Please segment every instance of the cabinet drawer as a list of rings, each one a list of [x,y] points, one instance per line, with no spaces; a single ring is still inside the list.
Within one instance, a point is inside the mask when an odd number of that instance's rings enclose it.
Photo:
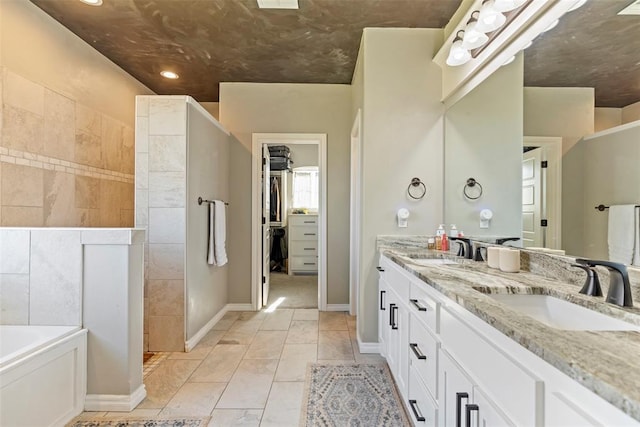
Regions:
[[[387,258],[382,256],[380,260],[380,266],[384,271],[384,275],[385,279],[388,284],[390,289],[394,291],[403,302],[408,303],[409,295],[409,278],[406,273],[403,272],[402,268]]]
[[[521,426],[538,425],[541,421],[542,393],[543,382],[532,374],[522,366],[495,347],[478,332],[450,312],[450,308],[446,307],[441,310],[440,336],[444,347],[466,371],[472,373],[473,379],[493,401],[516,425]]]
[[[290,240],[318,240],[318,231],[317,226],[291,226],[290,224],[289,230],[290,236]]]
[[[317,271],[318,267],[318,261],[317,257],[290,257],[290,266],[291,270],[300,271]]]
[[[436,399],[438,398],[437,393],[437,375],[438,369],[437,362],[437,355],[440,344],[416,318],[415,314],[411,312],[410,326],[409,353],[410,363],[415,372],[419,374],[431,395]]]
[[[317,256],[318,252],[317,249],[318,245],[317,241],[308,240],[302,241],[295,240],[291,242],[291,247],[289,248],[289,252],[290,256]]]
[[[298,226],[317,226],[318,222],[318,215],[288,215],[289,225]]]
[[[422,282],[411,281],[410,288],[410,296],[409,305],[412,314],[415,314],[416,318],[423,321],[433,334],[438,334],[440,330],[439,325],[439,314],[441,304],[430,297],[428,293],[422,288],[427,285]]]
[[[409,398],[406,404],[408,408],[408,414],[415,426],[436,426],[437,424],[438,413],[436,404],[432,399],[416,373],[413,366],[410,368],[409,391]]]

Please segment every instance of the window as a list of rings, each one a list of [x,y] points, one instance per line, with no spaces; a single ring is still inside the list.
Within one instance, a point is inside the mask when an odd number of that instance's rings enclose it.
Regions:
[[[317,165],[312,167],[299,167],[293,169],[292,190],[292,208],[305,208],[317,211],[318,207],[319,193],[319,174]]]

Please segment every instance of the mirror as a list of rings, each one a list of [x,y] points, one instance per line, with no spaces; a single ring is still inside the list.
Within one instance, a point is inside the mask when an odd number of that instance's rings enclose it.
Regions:
[[[600,211],[594,208],[599,205],[640,204],[640,104],[633,104],[624,118],[620,108],[594,108],[594,89],[586,87],[547,87],[524,87],[522,82],[528,66],[526,56],[521,52],[514,62],[499,69],[471,92],[447,110],[445,122],[445,221],[472,237],[522,236],[521,244],[526,247],[541,247],[564,250],[569,255],[598,259],[609,259],[608,238],[609,210]],[[464,185],[470,177],[482,184],[483,194],[473,201],[463,194]],[[489,209],[494,213],[488,228],[481,228],[480,211]],[[562,46],[562,40],[553,40],[554,33],[550,31],[543,42]],[[598,74],[607,73],[607,65],[596,59]],[[618,86],[633,83],[633,78],[617,82]],[[541,219],[548,219],[547,227],[541,227]],[[545,170],[539,168],[543,160],[548,162]],[[637,103],[640,99],[631,100],[631,104]],[[619,126],[623,120],[630,123]],[[622,235],[634,234],[630,230]],[[589,52],[583,49],[581,55]]]

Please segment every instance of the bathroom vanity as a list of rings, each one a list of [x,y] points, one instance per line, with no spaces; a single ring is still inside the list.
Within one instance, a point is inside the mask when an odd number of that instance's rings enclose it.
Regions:
[[[621,426],[640,425],[640,361],[640,309],[618,307],[578,293],[579,287],[528,272],[511,274],[489,269],[485,263],[459,259],[433,251],[414,251],[382,250],[379,262],[379,334],[380,352],[386,359],[414,425],[435,426]],[[555,309],[573,315],[572,310],[584,309],[611,320],[611,324],[579,315],[578,322],[554,324],[544,318],[535,318],[524,308],[547,303],[546,298],[570,305],[543,309],[552,314]],[[530,298],[522,306],[521,298]]]

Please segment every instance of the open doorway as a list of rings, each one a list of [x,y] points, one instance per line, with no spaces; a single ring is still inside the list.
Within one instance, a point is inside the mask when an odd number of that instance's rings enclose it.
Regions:
[[[252,197],[253,213],[252,228],[253,244],[252,301],[255,309],[296,308],[325,308],[326,300],[326,134],[253,134],[253,192]]]

